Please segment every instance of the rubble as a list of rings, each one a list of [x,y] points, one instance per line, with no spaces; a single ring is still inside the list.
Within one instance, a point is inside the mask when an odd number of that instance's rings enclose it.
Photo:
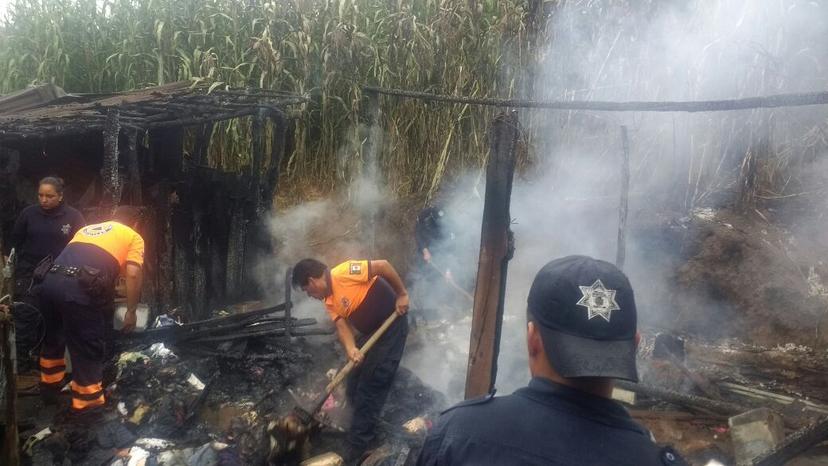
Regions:
[[[776,447],[784,439],[784,428],[781,416],[766,408],[759,408],[731,417],[728,421],[731,431],[731,435],[734,445],[734,452],[735,460],[738,465],[751,465],[754,458]]]
[[[33,464],[63,464],[64,460],[77,464],[134,465],[193,465],[266,464],[272,449],[266,425],[290,411],[296,402],[295,396],[310,399],[319,396],[325,388],[325,372],[344,362],[334,337],[278,339],[270,335],[225,342],[221,347],[196,343],[189,339],[179,344],[172,340],[150,344],[143,343],[120,355],[108,371],[113,379],[107,386],[108,409],[101,421],[82,428],[54,419],[41,419],[39,427],[25,435],[38,435],[28,445],[27,454]],[[396,451],[416,451],[424,435],[424,427],[446,404],[443,396],[426,387],[412,374],[401,367],[383,413],[376,445],[393,444]],[[297,455],[277,464],[296,464],[313,455],[340,450],[343,446],[342,425],[346,425],[348,405],[343,390],[335,390],[323,405],[323,413],[330,419]],[[413,432],[409,432],[402,424],[417,418]],[[42,430],[44,421],[52,430]],[[166,328],[181,329],[177,324]]]

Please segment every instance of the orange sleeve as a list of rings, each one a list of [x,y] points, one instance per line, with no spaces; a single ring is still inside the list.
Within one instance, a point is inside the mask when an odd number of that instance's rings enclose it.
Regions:
[[[139,266],[143,266],[144,260],[144,239],[137,233],[132,230],[132,236],[127,253],[126,263],[132,263]]]

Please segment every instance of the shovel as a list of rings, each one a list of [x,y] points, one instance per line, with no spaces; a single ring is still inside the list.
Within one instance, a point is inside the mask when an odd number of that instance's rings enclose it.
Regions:
[[[444,281],[468,300],[474,303],[474,297],[467,291],[463,288],[458,285],[453,279],[447,277],[443,271],[436,265],[431,261],[428,262],[428,264],[441,275]]]
[[[280,423],[279,427],[295,436],[300,435],[309,430],[315,423],[315,416],[321,408],[334,389],[347,377],[354,367],[354,361],[349,361],[334,377],[328,384],[323,392],[306,409],[298,405],[294,407],[292,413]],[[364,356],[368,352],[400,315],[395,310],[370,337],[359,350]]]

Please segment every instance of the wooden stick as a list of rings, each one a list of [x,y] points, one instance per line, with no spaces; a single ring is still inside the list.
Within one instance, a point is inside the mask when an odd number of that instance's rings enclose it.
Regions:
[[[4,396],[5,402],[5,435],[0,464],[12,466],[18,466],[20,463],[18,447],[18,431],[16,405],[17,397],[17,390],[14,352],[15,352],[14,326],[11,314],[0,310],[0,333],[3,370],[3,375],[6,379]]]
[[[618,233],[616,257],[616,266],[623,270],[625,260],[626,246],[626,230],[628,207],[630,176],[630,159],[628,134],[626,126],[621,126],[622,148],[622,156],[621,173],[622,177],[620,198],[619,213]]]
[[[361,347],[359,349],[360,353],[366,354],[383,335],[391,325],[395,322],[399,315],[395,310]],[[339,383],[350,373],[354,366],[353,361],[349,361],[336,375],[326,387],[326,398]]]
[[[426,262],[439,273],[440,273],[446,283],[450,285],[453,288],[460,293],[471,302],[473,303],[474,299],[472,295],[467,291],[461,287],[452,280],[445,276],[445,275],[432,261]]]

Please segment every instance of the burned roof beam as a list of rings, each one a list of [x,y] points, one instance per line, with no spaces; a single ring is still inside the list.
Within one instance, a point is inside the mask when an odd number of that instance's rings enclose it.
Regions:
[[[249,107],[239,111],[222,114],[213,115],[208,117],[198,118],[196,117],[184,119],[176,119],[172,120],[155,122],[148,125],[149,129],[168,126],[186,126],[202,124],[212,122],[232,119],[251,115],[255,113],[258,109]],[[279,109],[271,108],[273,110],[277,110]]]
[[[544,101],[513,99],[477,98],[436,94],[424,92],[382,88],[371,86],[364,86],[363,91],[405,98],[410,98],[428,101],[514,108],[531,108],[555,110],[576,110],[624,112],[629,111],[652,112],[711,112],[741,110],[762,108],[792,107],[828,104],[828,92],[819,92],[795,94],[786,94],[726,100],[649,102],[645,101],[614,102],[602,101]]]

